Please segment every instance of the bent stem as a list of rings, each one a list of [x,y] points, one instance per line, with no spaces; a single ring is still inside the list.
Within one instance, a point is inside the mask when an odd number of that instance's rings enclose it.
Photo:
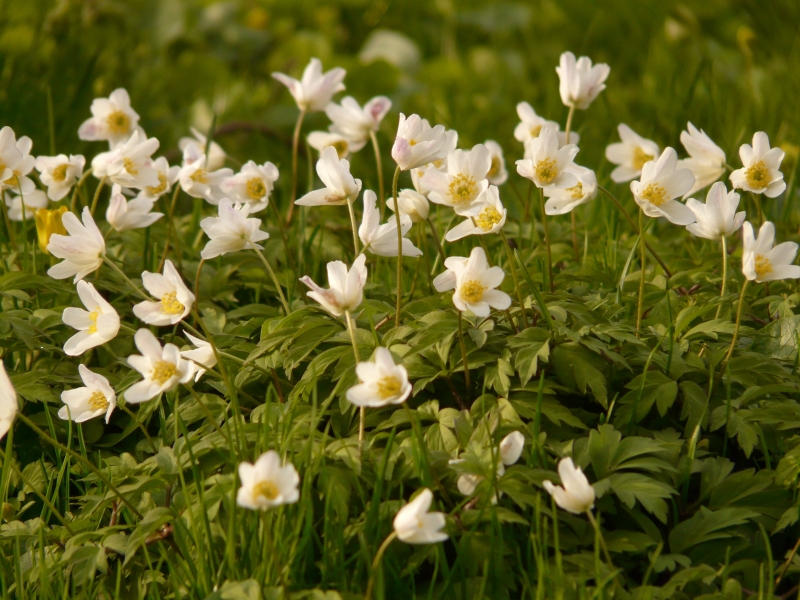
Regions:
[[[471,398],[470,389],[471,388],[467,354],[465,340],[463,333],[462,322],[462,311],[457,309],[458,319],[458,332],[460,345],[462,354],[463,368],[465,377],[467,396],[468,402]]]
[[[355,333],[355,324],[349,311],[345,311],[346,322],[352,345],[356,364],[361,363]],[[360,407],[359,422],[359,452],[361,452],[363,445],[365,433],[365,417],[366,407]]]
[[[286,218],[286,222],[288,225],[291,221],[297,196],[298,172],[298,151],[300,134],[305,114],[305,109],[301,109],[294,129],[292,143],[292,188],[289,205]]]
[[[427,220],[429,225],[438,250],[439,256],[444,266],[446,258],[440,238],[434,224],[429,216]]]
[[[509,261],[509,267],[511,271],[521,311],[524,328],[528,328],[528,323],[526,310],[520,284],[514,263],[514,259],[510,245],[510,244],[502,228],[499,232],[506,248],[507,257]]]
[[[76,213],[76,203],[79,191],[82,187],[87,178],[92,174],[93,170],[90,166],[90,168],[86,170],[78,181],[74,189],[70,203],[70,208],[71,212]]]
[[[401,225],[400,213],[398,199],[398,181],[401,170],[399,166],[395,170],[393,181],[393,200],[395,208],[395,217],[397,229],[398,244],[397,267],[396,273],[397,287],[395,326],[399,328],[400,324],[402,300],[402,243],[403,235]]]
[[[347,203],[351,224],[353,238],[355,257],[358,257],[360,253],[358,232],[358,228],[354,210],[353,202],[348,196]]]
[[[106,256],[103,256],[103,262],[113,269],[117,274],[121,276],[138,295],[147,301],[153,300],[139,288],[117,265],[110,259]]]
[[[95,209],[99,199],[100,194],[105,184],[107,177],[105,176],[101,178],[101,179],[95,191],[90,209],[90,213],[94,216]]]
[[[396,531],[393,531],[383,542],[379,548],[374,558],[371,568],[370,577],[368,581],[367,589],[364,598],[367,600],[371,600],[371,597],[374,586],[374,582],[375,572],[378,567],[385,552],[388,547],[397,537]]]
[[[381,222],[383,222],[385,209],[385,204],[384,181],[381,155],[376,133],[371,130],[370,132],[370,136],[374,151],[375,158],[378,177],[379,198],[379,202],[381,218]]]
[[[726,292],[727,274],[727,265],[728,261],[727,246],[726,236],[721,236],[723,265],[722,278],[721,291],[720,298],[724,298]],[[716,312],[715,319],[719,318],[722,306],[721,302]]]
[[[284,295],[280,284],[275,273],[266,258],[258,247],[252,242],[248,240],[248,244],[255,250],[268,272],[276,288],[282,305],[286,314],[289,315],[291,311]]]
[[[570,144],[570,138],[571,126],[575,110],[575,105],[571,103],[569,110],[565,127],[565,144]]]
[[[551,252],[551,248],[548,223],[545,207],[545,203],[543,189],[540,187],[540,203],[542,215],[542,222],[544,227],[546,251],[548,266],[548,279],[550,292],[554,293],[553,269]]]
[[[745,279],[744,283],[741,289],[733,337],[727,353],[721,365],[721,373],[723,372],[725,367],[732,355],[736,343],[738,339],[738,335],[740,330],[741,320],[743,309],[745,294],[746,289],[749,283],[749,279]]]
[[[641,332],[641,326],[643,310],[643,302],[645,278],[646,257],[644,239],[644,213],[640,208],[639,215],[639,245],[640,253],[641,275],[639,284],[637,308],[637,318],[636,323],[637,339]]]

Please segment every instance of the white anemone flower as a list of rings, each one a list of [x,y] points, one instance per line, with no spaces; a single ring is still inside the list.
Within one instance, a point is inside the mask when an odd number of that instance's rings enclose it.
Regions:
[[[273,77],[288,88],[300,110],[305,111],[321,111],[325,109],[334,94],[345,89],[343,82],[346,73],[344,69],[337,67],[323,73],[321,60],[313,57],[304,70],[301,80],[294,79],[282,73],[276,72],[272,73]]]
[[[416,191],[411,189],[403,189],[398,192],[398,201],[401,215],[406,215],[411,219],[412,223],[421,223],[428,219],[430,207],[427,198],[423,195]],[[391,197],[387,199],[387,205],[392,211],[396,211],[394,198]]]
[[[224,195],[220,188],[223,181],[234,175],[231,168],[223,168],[212,170],[207,166],[208,159],[196,143],[192,142],[185,147],[183,154],[183,164],[180,170],[178,179],[184,192],[193,197],[204,199],[213,205],[218,205]]]
[[[792,264],[797,254],[798,244],[791,242],[784,242],[775,246],[775,228],[772,222],[766,221],[761,225],[757,239],[754,235],[753,227],[748,221],[743,224],[743,242],[742,271],[747,280],[754,280],[759,283],[776,280],[800,278],[800,266]]]
[[[571,169],[575,164],[573,160],[579,150],[575,144],[569,144],[560,147],[557,132],[552,126],[544,125],[538,137],[529,142],[527,154],[530,158],[516,161],[517,170],[520,175],[529,179],[539,188],[558,187],[573,187],[577,180]]]
[[[326,114],[332,122],[331,131],[351,139],[355,143],[365,145],[369,139],[372,132],[378,131],[382,120],[391,108],[392,104],[390,99],[384,96],[377,96],[368,101],[362,108],[354,98],[347,96],[341,100],[341,104],[329,103],[325,109]],[[354,153],[357,148],[351,148]]]
[[[215,171],[224,167],[227,155],[223,148],[213,139],[208,149],[207,169],[211,171]],[[196,144],[204,153],[208,142],[207,137],[198,131],[195,127],[190,128],[193,137],[182,137],[179,141],[179,149],[183,152],[189,144]]]
[[[491,159],[491,164],[486,176],[490,184],[498,186],[504,184],[508,178],[508,174],[502,148],[495,140],[487,140],[483,143],[489,151]]]
[[[106,213],[106,220],[115,230],[120,232],[140,228],[148,227],[164,216],[163,213],[153,212],[154,200],[140,195],[130,200],[125,197],[119,186],[115,184],[112,189],[112,193]]]
[[[544,125],[550,125],[557,133],[560,146],[564,146],[567,142],[566,137],[566,132],[561,132],[559,123],[555,121],[545,119],[537,114],[531,105],[527,102],[519,102],[516,107],[517,113],[520,119],[520,123],[516,127],[514,133],[514,137],[524,145],[525,153],[524,158],[529,160],[529,142],[538,137]],[[579,144],[580,136],[575,132],[571,132],[569,142],[576,145]]]
[[[201,256],[205,261],[230,252],[234,252],[249,248],[264,249],[258,242],[269,239],[269,234],[260,230],[261,220],[257,218],[248,218],[250,208],[249,204],[234,204],[228,199],[222,199],[219,204],[218,211],[218,217],[207,217],[200,222],[200,226],[209,237],[209,241],[201,252]]]
[[[309,193],[294,202],[295,204],[305,206],[342,205],[355,200],[361,189],[361,180],[353,178],[350,172],[350,162],[344,159],[339,159],[337,152],[332,146],[323,150],[321,157],[316,164],[316,172],[326,187]]]
[[[35,190],[23,195],[14,195],[4,192],[5,201],[8,211],[8,216],[10,220],[19,222],[33,218],[35,212],[40,208],[45,208],[49,205],[49,200],[44,192],[40,190]]]
[[[153,273],[146,271],[142,273],[142,282],[147,291],[159,301],[143,301],[133,306],[133,313],[137,318],[150,325],[160,326],[175,325],[188,315],[195,301],[195,296],[184,283],[179,273],[170,260],[164,262],[163,274]]]
[[[447,156],[447,173],[434,169],[427,169],[423,177],[423,184],[429,189],[428,198],[431,202],[451,207],[459,214],[463,215],[465,211],[469,210],[477,199],[489,186],[487,175],[491,167],[492,161],[489,149],[484,144],[478,144],[468,151],[457,149],[450,152]]]
[[[186,332],[183,333],[196,348],[181,351],[181,356],[192,363],[194,368],[194,381],[197,382],[206,371],[214,367],[217,363],[217,357],[211,344]]]
[[[446,519],[444,514],[440,512],[429,512],[433,498],[432,492],[428,489],[423,489],[414,499],[399,510],[393,521],[393,528],[399,540],[411,544],[429,544],[441,542],[448,539],[448,535],[442,531],[446,524]]]
[[[258,212],[267,207],[275,184],[279,176],[279,171],[273,163],[267,162],[262,165],[258,165],[253,161],[249,161],[242,166],[239,173],[223,181],[220,188],[231,200],[244,204],[250,204],[250,214]]]
[[[470,473],[465,473],[460,475],[457,481],[457,487],[460,493],[465,496],[469,496],[473,494],[480,483],[484,480],[483,476]],[[501,462],[497,464],[495,475],[499,480],[505,473],[505,465]],[[449,464],[457,464],[463,462],[463,459],[449,460]],[[494,494],[492,498],[492,504],[496,504],[498,500],[498,495]]]
[[[706,202],[703,203],[693,198],[687,200],[686,205],[695,215],[696,223],[688,224],[686,229],[696,236],[717,241],[722,237],[726,237],[734,233],[741,228],[746,216],[745,211],[736,212],[740,201],[740,195],[731,189],[730,193],[723,182],[719,181],[712,185],[707,195]]]
[[[677,162],[677,154],[673,148],[666,147],[657,161],[649,161],[643,166],[641,181],[634,181],[630,183],[631,190],[637,203],[648,217],[664,217],[674,224],[679,225],[687,225],[695,221],[694,212],[677,199],[685,194],[694,184],[694,175],[687,169],[676,168]]]
[[[752,147],[748,144],[743,144],[740,148],[739,154],[743,164],[743,168],[733,171],[730,176],[733,186],[757,194],[763,194],[769,198],[773,198],[781,194],[786,188],[783,174],[779,169],[785,153],[780,147],[770,148],[769,138],[765,132],[761,131],[754,134]]]
[[[77,423],[81,423],[100,416],[105,415],[105,422],[109,423],[112,412],[116,407],[116,395],[107,378],[91,371],[83,363],[79,367],[79,373],[85,386],[63,391],[61,395],[61,400],[65,404],[58,412],[58,416],[64,420],[71,420]]]
[[[560,80],[559,89],[562,101],[565,106],[585,110],[605,88],[605,82],[610,72],[610,67],[603,63],[592,66],[592,60],[584,55],[577,60],[572,52],[563,52],[560,58],[560,63],[556,70]]]
[[[577,177],[577,184],[567,188],[553,187],[544,189],[544,194],[548,199],[545,205],[545,212],[549,215],[560,215],[569,213],[578,206],[587,203],[597,196],[597,183],[596,176],[593,170],[579,165],[575,165],[568,170]]]
[[[91,162],[92,176],[99,180],[101,180],[108,177],[108,165],[114,154],[113,148],[112,150],[96,154]]]
[[[320,157],[326,148],[331,147],[335,149],[339,159],[347,158],[350,152],[356,152],[364,145],[355,143],[347,137],[340,134],[328,131],[312,131],[307,136],[307,144],[320,153]]]
[[[47,188],[47,195],[53,201],[58,201],[64,198],[82,175],[85,164],[85,158],[81,155],[72,155],[68,156],[61,154],[57,156],[40,156],[36,158],[35,167],[40,174],[40,180]]]
[[[332,261],[327,264],[327,271],[330,288],[326,289],[320,287],[308,276],[303,277],[299,280],[312,290],[306,294],[335,316],[340,316],[347,312],[351,312],[358,308],[363,299],[363,289],[367,279],[366,256],[361,253],[356,259],[349,271],[344,263],[340,261]]]
[[[409,396],[412,390],[405,367],[401,364],[395,363],[389,350],[383,347],[377,347],[372,361],[360,362],[356,365],[356,374],[360,382],[346,391],[346,399],[353,404],[360,407],[382,407],[391,404],[397,405],[403,403]]]
[[[7,189],[10,184],[5,183],[6,180],[13,181],[14,172],[18,169],[23,158],[21,151],[17,147],[17,143],[15,134],[12,128],[8,126],[4,126],[0,131],[0,189]]]
[[[499,445],[499,453],[502,463],[507,466],[515,464],[519,459],[524,448],[525,440],[524,435],[520,432],[516,431],[509,434],[502,439]]]
[[[237,493],[237,504],[242,507],[253,510],[266,510],[278,506],[297,502],[299,498],[299,475],[294,466],[290,463],[283,464],[277,452],[270,450],[260,456],[254,464],[243,462],[238,465],[238,472],[241,485]]]
[[[548,480],[543,482],[543,486],[553,497],[557,505],[568,512],[575,514],[582,514],[594,507],[595,493],[593,486],[589,484],[588,480],[582,471],[580,467],[576,467],[569,456],[560,460],[558,466],[558,472],[563,486],[557,486]]]
[[[442,292],[454,289],[453,302],[457,309],[461,311],[470,311],[478,317],[489,317],[491,307],[501,311],[507,309],[511,303],[511,299],[509,295],[497,289],[504,279],[504,271],[500,266],[489,267],[485,253],[481,247],[477,247],[472,250],[469,258],[457,257],[446,258],[444,265],[447,270],[434,279],[433,284],[437,291]]]
[[[444,158],[436,160],[421,167],[415,168],[410,170],[413,187],[417,192],[427,198],[431,190],[426,184],[425,173],[431,170],[435,170],[441,173],[445,174],[448,172],[447,165],[447,157],[445,156]]]
[[[18,411],[18,404],[15,390],[7,374],[2,360],[0,360],[0,440],[4,437],[10,429]]]
[[[129,138],[137,128],[140,117],[131,107],[130,98],[126,90],[122,88],[118,88],[111,93],[108,98],[97,98],[93,100],[91,107],[92,117],[83,122],[78,131],[79,139],[89,141],[107,141],[113,146]]]
[[[64,352],[69,356],[78,356],[91,348],[105,344],[116,337],[120,328],[120,319],[116,310],[97,291],[92,284],[85,281],[79,281],[76,286],[79,297],[85,308],[67,307],[62,314],[62,321],[67,325],[79,331],[64,344]]]
[[[133,337],[137,348],[143,354],[129,356],[127,360],[129,365],[143,376],[142,380],[132,385],[124,394],[127,402],[132,403],[140,403],[153,398],[165,391],[171,390],[180,383],[186,383],[192,378],[194,371],[191,363],[183,359],[177,346],[170,343],[166,344],[163,348],[154,335],[147,329],[139,329]]]
[[[94,220],[88,207],[84,207],[82,215],[83,223],[71,212],[66,212],[62,217],[62,224],[69,234],[68,236],[57,234],[51,235],[47,248],[51,255],[64,260],[48,269],[48,275],[56,279],[64,279],[74,275],[74,281],[77,282],[96,270],[102,265],[105,254],[105,241]]]
[[[380,214],[377,208],[377,201],[376,194],[370,190],[365,190],[363,197],[364,208],[362,222],[358,230],[359,237],[364,245],[364,250],[378,256],[393,257],[398,256],[397,226],[396,218],[390,218],[386,224],[380,225]],[[411,218],[407,215],[401,215],[400,219],[402,238],[402,253],[404,257],[417,257],[422,255],[422,251],[414,246],[413,242],[405,237],[413,224]]]
[[[656,159],[660,152],[659,147],[655,142],[642,137],[625,124],[618,124],[618,131],[621,142],[609,144],[604,152],[608,161],[618,166],[611,172],[611,179],[617,183],[621,183],[633,180],[641,175],[643,166],[648,162]]]
[[[171,191],[173,186],[178,179],[180,172],[180,167],[176,165],[171,167],[165,157],[160,157],[152,161],[151,165],[157,172],[158,184],[153,186],[146,186],[140,190],[139,196],[154,201]]]
[[[159,147],[159,141],[155,138],[146,138],[135,130],[129,139],[115,148],[107,166],[107,175],[112,182],[127,188],[141,188],[157,186],[160,184],[158,171],[153,165],[152,155]]]
[[[507,216],[507,211],[500,200],[498,188],[492,185],[482,192],[468,210],[462,211],[461,215],[467,217],[465,220],[446,233],[445,238],[447,242],[453,242],[470,235],[484,235],[496,233],[502,229],[505,224]]]
[[[0,172],[2,176],[0,180],[0,190],[10,190],[18,194],[29,194],[36,189],[35,183],[28,175],[35,167],[36,159],[31,155],[32,141],[28,136],[22,136],[17,141],[13,130],[9,127],[4,127],[0,132]]]
[[[688,131],[682,131],[680,137],[681,143],[691,157],[678,162],[680,167],[689,169],[695,175],[695,184],[685,197],[690,196],[718,180],[724,175],[726,167],[726,156],[724,151],[717,145],[711,139],[705,132],[696,128],[693,124],[688,122]]]
[[[410,115],[407,119],[402,112],[399,118],[397,134],[392,149],[392,156],[401,170],[405,171],[423,166],[440,159],[444,158],[456,147],[458,136],[455,131],[447,130],[442,125],[430,126],[429,122],[415,114]]]

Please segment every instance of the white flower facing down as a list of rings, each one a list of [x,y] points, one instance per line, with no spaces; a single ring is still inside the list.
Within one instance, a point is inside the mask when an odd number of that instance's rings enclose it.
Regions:
[[[558,472],[563,486],[557,486],[548,480],[543,482],[543,486],[547,492],[551,494],[559,507],[573,514],[582,514],[593,508],[595,499],[594,489],[580,468],[575,466],[571,458],[567,457],[560,460],[558,466]]]
[[[222,183],[233,175],[232,169],[224,168],[213,170],[208,167],[208,159],[196,143],[190,142],[185,148],[183,154],[183,165],[180,170],[178,178],[182,189],[189,195],[196,198],[202,198],[214,205],[218,205],[224,195],[220,187]]]
[[[237,504],[242,507],[253,510],[266,510],[284,504],[296,503],[299,498],[299,487],[300,478],[294,466],[290,462],[283,465],[279,455],[274,451],[270,450],[260,456],[254,464],[243,462],[238,465],[238,472],[241,485],[237,493]]]
[[[253,161],[248,161],[241,169],[239,173],[223,181],[220,188],[232,201],[250,205],[250,213],[256,213],[267,207],[276,181],[279,176],[279,171],[273,163],[267,162],[262,165],[258,165]]]
[[[340,261],[329,262],[327,266],[329,289],[320,288],[308,275],[303,277],[299,280],[312,290],[306,294],[335,316],[341,316],[347,311],[351,312],[358,308],[363,299],[363,289],[367,279],[366,255],[360,254],[356,259],[349,271],[344,263]]]
[[[446,157],[456,147],[458,136],[455,131],[447,130],[442,125],[430,126],[429,122],[415,114],[410,115],[407,119],[402,112],[400,116],[396,138],[392,148],[392,156],[401,170],[405,171],[423,166]]]
[[[431,170],[435,170],[445,174],[448,172],[447,167],[447,156],[417,168],[411,169],[410,172],[413,187],[417,192],[427,198],[431,190],[426,184],[425,174]]]
[[[195,296],[184,283],[179,273],[170,260],[166,260],[163,269],[163,274],[153,273],[146,271],[142,273],[142,282],[144,286],[158,301],[144,301],[134,305],[133,312],[136,317],[149,325],[162,326],[173,325],[179,322],[188,315],[195,301]]]
[[[560,215],[570,213],[573,209],[594,199],[597,194],[597,181],[594,171],[576,164],[568,169],[577,179],[577,183],[569,188],[553,187],[544,189],[544,194],[548,199],[545,204],[545,210],[548,215]]]
[[[486,140],[483,145],[489,150],[491,161],[490,168],[486,176],[490,184],[498,186],[506,182],[508,178],[508,173],[506,166],[502,148],[495,140]]]
[[[458,213],[467,218],[445,234],[445,239],[449,242],[453,242],[470,235],[484,235],[496,233],[503,228],[507,217],[507,211],[500,200],[498,188],[492,185],[482,192],[468,210]]]
[[[382,407],[391,404],[400,404],[408,398],[412,390],[405,367],[401,364],[395,364],[390,351],[383,347],[377,347],[372,361],[360,362],[356,365],[356,374],[360,383],[347,390],[346,395],[348,401],[359,407]]]
[[[737,231],[742,225],[746,216],[745,211],[736,212],[740,199],[739,194],[732,190],[728,192],[724,182],[715,182],[709,190],[705,204],[693,198],[687,200],[686,205],[695,215],[696,223],[688,224],[686,229],[696,236],[717,241],[722,237],[726,237]]]
[[[171,167],[165,157],[160,157],[151,162],[151,166],[156,170],[159,184],[152,186],[147,186],[141,189],[139,196],[154,201],[171,191],[173,186],[178,179],[181,168],[176,165]]]
[[[583,56],[576,60],[573,52],[563,52],[560,58],[560,63],[556,70],[560,80],[559,90],[563,104],[568,107],[573,106],[578,109],[585,110],[606,86],[605,82],[610,72],[610,67],[606,64],[602,63],[593,66],[591,60],[587,57]]]
[[[326,131],[312,131],[307,136],[307,144],[320,153],[320,157],[326,148],[331,147],[335,149],[339,159],[347,158],[350,152],[357,152],[364,144],[358,144],[346,137],[337,133]]]
[[[524,435],[520,432],[516,431],[509,434],[502,439],[499,445],[499,452],[502,463],[507,466],[515,464],[519,459],[524,448],[525,440]]]
[[[106,343],[116,337],[120,328],[120,318],[115,309],[97,291],[92,284],[85,281],[78,281],[77,286],[78,295],[86,310],[74,307],[66,307],[62,314],[62,321],[67,325],[79,331],[64,344],[64,352],[69,356],[77,356],[89,349]]]
[[[499,310],[505,310],[511,305],[511,299],[509,295],[496,289],[502,282],[504,278],[504,270],[497,266],[490,268],[482,247],[477,247],[472,250],[469,258],[457,257],[446,258],[444,266],[448,269],[434,279],[433,284],[437,291],[442,292],[454,289],[453,302],[457,309],[461,311],[469,310],[478,317],[488,317],[490,313],[490,307]]]
[[[219,170],[224,166],[227,154],[217,142],[212,140],[208,150],[207,168],[211,171]],[[198,131],[195,127],[189,128],[194,137],[184,137],[179,140],[179,148],[183,153],[189,144],[195,144],[204,152],[208,144],[207,137]]]
[[[10,220],[19,222],[32,218],[36,210],[40,208],[45,208],[49,205],[49,200],[44,192],[40,190],[35,190],[23,195],[13,195],[7,192],[4,193],[6,206],[8,207],[8,216]]]
[[[282,73],[276,72],[272,73],[273,77],[288,88],[301,111],[321,111],[325,109],[334,94],[345,89],[343,82],[346,73],[344,69],[336,67],[323,74],[321,61],[316,58],[312,58],[304,70],[301,80],[294,79]]]
[[[724,175],[726,167],[726,156],[724,151],[712,141],[710,137],[703,131],[696,128],[693,124],[688,122],[688,131],[681,131],[680,140],[690,157],[679,161],[679,167],[690,169],[695,177],[695,184],[684,197],[690,196],[718,180]]]
[[[201,258],[208,260],[227,253],[239,251],[248,248],[264,249],[258,242],[269,239],[269,234],[260,230],[261,220],[256,218],[248,218],[250,208],[250,204],[234,205],[229,199],[224,199],[219,202],[218,217],[207,217],[200,222],[201,227],[209,237],[209,241],[201,252]]]
[[[137,348],[142,354],[129,356],[127,360],[130,366],[143,376],[142,380],[132,385],[124,394],[127,402],[132,403],[140,403],[153,398],[165,391],[171,390],[180,383],[186,383],[192,378],[194,371],[192,364],[182,358],[180,351],[174,344],[169,343],[162,347],[154,335],[148,329],[139,329],[134,336],[134,341]]]
[[[84,207],[82,215],[83,223],[70,211],[63,214],[62,223],[69,235],[67,236],[56,234],[51,235],[47,248],[52,255],[64,260],[48,269],[48,275],[56,279],[64,279],[73,276],[76,283],[90,273],[98,269],[102,265],[105,252],[105,241],[94,220],[88,207]]]
[[[0,439],[2,439],[10,429],[18,411],[18,405],[16,393],[6,372],[3,362],[0,359]]]
[[[763,132],[756,132],[753,138],[753,145],[743,144],[740,148],[739,154],[743,164],[743,168],[733,171],[729,177],[734,187],[758,194],[763,194],[770,199],[779,195],[787,188],[779,167],[786,153],[779,147],[771,148],[767,134]]]
[[[107,141],[113,146],[127,139],[137,128],[140,116],[131,108],[129,95],[125,89],[119,88],[111,93],[108,98],[98,98],[94,99],[90,108],[92,117],[83,122],[78,131],[79,139],[89,141]]]
[[[78,371],[85,386],[63,391],[60,398],[65,405],[59,409],[58,416],[64,420],[72,420],[78,424],[105,414],[105,423],[109,422],[111,415],[116,406],[116,394],[105,377],[89,370],[85,365],[81,364]]]
[[[360,192],[362,183],[360,179],[354,179],[350,172],[350,162],[344,159],[339,159],[337,152],[334,147],[327,147],[323,151],[319,160],[316,164],[316,172],[326,187],[309,193],[294,202],[298,205],[307,206],[342,205],[354,201]]]
[[[634,181],[630,183],[631,190],[637,203],[648,217],[664,217],[674,224],[679,225],[687,225],[695,221],[694,212],[685,205],[676,199],[684,195],[694,184],[694,177],[689,169],[676,169],[677,161],[677,154],[673,148],[666,147],[657,161],[649,161],[643,166],[641,181]]]
[[[480,194],[486,190],[489,184],[487,175],[491,167],[491,155],[489,150],[484,144],[478,144],[468,151],[457,149],[447,154],[447,172],[442,172],[436,169],[427,169],[424,174],[422,184],[429,189],[428,198],[431,202],[451,207],[459,214],[463,215],[465,211],[469,210]]]
[[[130,188],[141,188],[158,186],[160,184],[158,171],[153,166],[152,154],[159,148],[160,142],[155,138],[147,138],[135,130],[129,139],[114,149],[106,168],[108,177],[113,183]]]
[[[761,225],[757,239],[754,235],[753,227],[748,221],[743,224],[743,241],[742,272],[747,279],[759,283],[784,279],[795,279],[800,278],[800,266],[792,265],[798,250],[798,244],[791,242],[784,242],[775,246],[775,228],[772,222],[766,221]]]
[[[181,356],[188,361],[192,363],[194,370],[194,380],[196,383],[207,370],[214,367],[217,363],[217,358],[213,348],[210,343],[200,339],[186,332],[183,333],[196,348],[193,349],[181,351]]]
[[[164,216],[163,213],[151,212],[154,207],[154,200],[148,198],[141,195],[129,200],[122,193],[119,186],[114,185],[106,214],[106,219],[113,228],[119,232],[148,227]]]
[[[35,168],[40,174],[40,180],[47,188],[47,196],[53,201],[58,201],[64,198],[76,182],[82,176],[85,163],[85,158],[81,155],[72,155],[68,156],[61,154],[57,156],[40,156],[36,159]]]
[[[538,137],[529,142],[527,154],[529,158],[516,161],[517,170],[520,175],[529,179],[539,188],[558,187],[573,187],[578,179],[572,174],[571,169],[576,164],[572,161],[580,149],[575,145],[570,143],[560,148],[557,132],[553,127],[545,124]]]
[[[432,492],[426,488],[421,491],[414,499],[399,510],[394,519],[393,524],[394,530],[399,540],[411,544],[429,544],[441,542],[448,539],[448,535],[442,531],[446,524],[446,518],[443,512],[429,512],[433,497]]]
[[[398,256],[397,226],[396,217],[391,217],[386,224],[380,225],[380,214],[377,208],[377,199],[375,193],[370,190],[365,190],[363,198],[364,207],[362,221],[357,233],[364,246],[364,250],[378,256],[393,257]],[[400,215],[402,237],[402,253],[404,257],[417,257],[424,254],[405,236],[412,227],[412,219],[407,215]]]
[[[514,133],[514,138],[523,143],[525,151],[524,158],[529,159],[529,142],[539,136],[542,128],[545,124],[551,126],[557,133],[559,141],[559,145],[562,146],[566,144],[566,132],[561,132],[559,123],[558,122],[545,119],[537,114],[531,105],[527,102],[519,102],[516,107],[517,113],[520,119],[520,123],[516,127]],[[570,132],[570,143],[577,145],[580,139],[579,133]]]
[[[429,215],[430,206],[426,197],[415,190],[409,189],[403,189],[398,192],[398,202],[400,209],[401,216],[406,215],[410,218],[412,223],[420,223],[426,221]],[[396,211],[394,197],[387,198],[387,205],[392,211]]]
[[[618,131],[621,142],[609,144],[606,148],[605,155],[608,161],[618,166],[611,172],[611,179],[617,183],[621,183],[633,180],[641,175],[642,169],[647,162],[655,160],[660,154],[659,146],[653,141],[642,137],[625,124],[618,124]]]
[[[352,147],[351,151],[355,152],[366,144],[370,137],[371,132],[378,131],[381,122],[392,106],[391,100],[384,96],[377,96],[368,101],[362,108],[354,98],[347,96],[342,99],[341,104],[329,103],[325,109],[326,114],[332,122],[331,131],[339,134],[353,141],[354,146],[361,144],[357,147]]]

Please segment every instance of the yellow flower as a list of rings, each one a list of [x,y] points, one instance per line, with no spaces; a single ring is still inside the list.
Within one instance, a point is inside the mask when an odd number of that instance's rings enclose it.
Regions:
[[[45,208],[40,208],[34,213],[39,245],[42,252],[49,255],[47,247],[52,234],[57,234],[66,235],[67,232],[62,223],[62,217],[68,210],[67,206],[62,206],[57,209],[49,210]]]

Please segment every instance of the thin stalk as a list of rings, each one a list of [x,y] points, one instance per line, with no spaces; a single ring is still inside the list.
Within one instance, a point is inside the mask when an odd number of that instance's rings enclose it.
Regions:
[[[99,199],[100,194],[102,191],[106,181],[107,177],[105,176],[100,179],[100,180],[94,194],[90,208],[90,212],[94,217],[94,213]]]
[[[165,243],[164,250],[161,257],[159,265],[159,270],[163,269],[163,266],[167,258],[171,241],[172,233],[175,230],[176,245],[178,240],[177,232],[174,227],[173,218],[177,198],[182,188],[176,183],[176,187],[169,205],[167,227],[167,237]]]
[[[570,135],[572,122],[574,115],[575,109],[575,105],[571,103],[569,110],[566,123],[565,130],[565,143],[568,144],[570,143]]]
[[[294,129],[292,143],[292,188],[286,220],[287,225],[291,221],[297,196],[298,172],[298,151],[300,134],[305,114],[305,109],[301,109]]]
[[[462,319],[462,312],[457,309],[458,319],[458,334],[462,355],[463,367],[466,384],[467,400],[471,400],[470,388],[471,390],[470,375],[468,365],[468,360],[465,339],[463,334]]]
[[[195,305],[199,313],[199,283],[202,269],[205,263],[205,259],[201,259],[197,270],[194,288],[195,300]]]
[[[141,297],[145,300],[149,301],[153,300],[143,292],[113,261],[111,261],[108,257],[104,256],[102,261],[109,266],[126,281],[133,290]]]
[[[351,339],[355,360],[357,364],[361,362],[355,334],[355,324],[349,311],[345,311],[347,328]],[[361,452],[363,445],[365,434],[365,407],[361,406],[359,413],[359,452]]]
[[[721,292],[720,297],[724,298],[726,292],[727,274],[728,258],[726,237],[721,235],[723,266],[722,277]],[[722,304],[720,303],[716,312],[715,319],[719,318],[720,312],[721,312]]]
[[[397,289],[395,326],[399,328],[400,324],[402,301],[402,241],[403,237],[401,225],[400,213],[398,199],[398,182],[401,169],[397,166],[393,179],[393,201],[395,208],[395,215],[397,230],[398,244],[397,267],[396,275]]]
[[[587,516],[595,531],[595,535],[599,541],[609,567],[613,572],[615,568],[600,528],[599,524],[589,509],[586,512]]]
[[[381,155],[379,145],[375,131],[370,130],[370,136],[374,152],[378,177],[379,199],[381,222],[384,220],[385,206],[385,199],[384,180]]]
[[[553,270],[548,222],[545,207],[545,203],[543,189],[540,188],[540,203],[542,215],[542,219],[545,235],[546,252],[548,265],[548,279],[550,292],[554,293],[555,290],[553,278]]]
[[[433,222],[429,217],[427,221],[429,225],[438,250],[439,256],[443,265],[446,258],[440,238]]]
[[[506,235],[501,228],[499,232],[506,248],[507,257],[509,261],[509,267],[511,271],[518,299],[520,305],[524,328],[528,328],[528,323],[526,310],[520,284],[514,263],[514,259],[510,245]]]
[[[14,231],[13,226],[8,215],[7,206],[5,201],[0,201],[0,208],[1,206],[4,217],[5,224],[7,229],[13,250],[16,254],[18,252],[18,248]]]
[[[22,214],[22,221],[21,225],[22,229],[24,265],[24,271],[28,272],[28,241],[27,220],[25,200],[19,180],[20,179],[15,177],[19,192]]]
[[[276,275],[266,258],[258,247],[252,242],[248,241],[252,249],[254,249],[267,270],[276,288],[282,305],[285,311],[286,315],[289,315],[291,311],[282,290]]]
[[[376,569],[377,569],[386,550],[393,540],[397,538],[397,534],[394,530],[383,542],[379,548],[375,556],[373,561],[366,591],[364,598],[367,600],[371,600],[371,597],[374,586],[374,578]]]
[[[286,230],[286,225],[281,217],[277,204],[274,201],[269,203],[272,206],[276,216],[276,221],[281,235],[289,265],[292,270],[296,272],[296,266],[293,254],[290,250],[290,246],[288,236]]]
[[[577,231],[577,226],[575,210],[571,210],[571,230],[573,246],[574,257],[577,262],[579,259],[579,253]],[[575,105],[571,104],[569,109],[565,129],[565,144],[570,144],[570,135],[572,122],[575,111]]]
[[[353,238],[355,257],[359,257],[360,252],[358,231],[358,227],[355,214],[353,202],[349,197],[347,203],[351,224]]]
[[[749,280],[745,279],[744,283],[741,289],[735,324],[734,334],[730,346],[726,355],[722,362],[721,371],[722,372],[732,355],[736,343],[738,339],[738,335],[740,330],[741,320],[743,309],[745,294],[746,289],[749,283]]]
[[[636,324],[637,338],[640,335],[643,310],[643,302],[645,278],[646,256],[644,240],[644,213],[640,208],[639,215],[639,231],[641,232],[639,236],[640,261],[641,265],[641,275],[639,284],[637,308],[637,319]]]
[[[76,213],[76,203],[79,192],[87,178],[92,174],[93,170],[90,166],[83,174],[80,178],[75,186],[72,196],[70,204],[70,208],[71,212]]]
[[[759,226],[764,224],[764,217],[762,209],[762,206],[760,198],[760,194],[751,193],[753,198],[757,209],[757,213],[759,218]]]

